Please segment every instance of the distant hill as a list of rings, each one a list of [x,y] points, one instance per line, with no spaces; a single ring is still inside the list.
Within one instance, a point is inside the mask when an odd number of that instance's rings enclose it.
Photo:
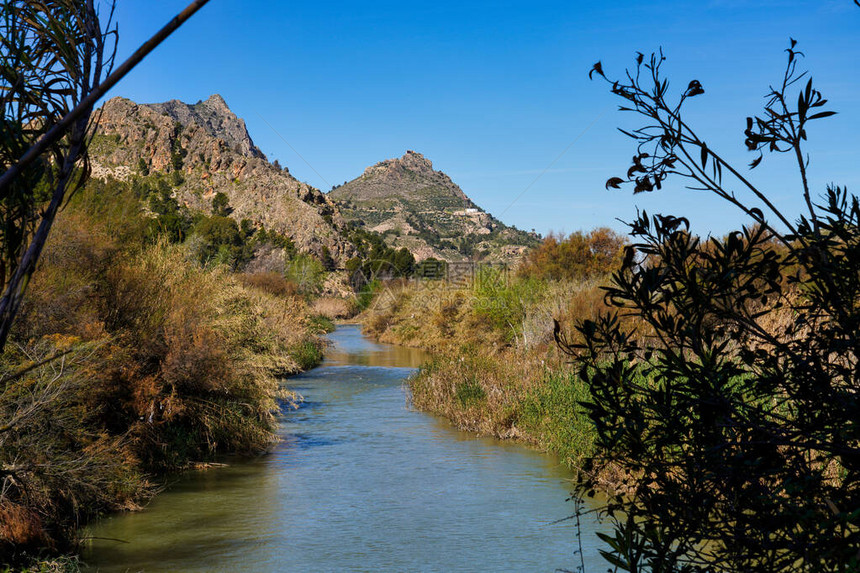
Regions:
[[[445,173],[433,169],[432,162],[419,153],[408,150],[403,157],[383,161],[367,168],[361,176],[330,191],[327,195],[336,202],[347,219],[384,235],[388,244],[396,248],[407,247],[419,260],[434,257],[451,261],[472,260],[504,261],[516,258],[529,247],[538,244],[539,236],[507,226],[479,207]]]
[[[193,105],[174,100],[157,104],[139,104],[124,98],[112,98],[101,108],[98,134],[90,147],[94,177],[114,177],[122,180],[160,177],[168,181],[177,200],[191,210],[207,214],[212,212],[212,200],[218,192],[228,197],[229,215],[238,221],[246,219],[255,227],[262,228],[290,237],[298,249],[322,257],[326,253],[341,263],[355,255],[355,246],[345,238],[346,221],[335,204],[324,194],[291,176],[288,171],[270,163],[249,137],[244,121],[234,114],[220,95],[214,95]]]

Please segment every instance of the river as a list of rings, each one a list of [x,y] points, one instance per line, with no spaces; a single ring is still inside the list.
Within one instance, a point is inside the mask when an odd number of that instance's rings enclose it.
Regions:
[[[284,411],[280,421],[281,443],[268,455],[232,463],[227,467],[187,473],[173,482],[142,511],[105,517],[86,531],[93,538],[83,556],[88,571],[230,571],[536,571],[575,570],[579,564],[574,520],[553,523],[571,514],[569,472],[553,458],[514,444],[458,432],[443,420],[409,409],[403,382],[426,356],[419,350],[376,344],[363,337],[357,326],[342,326],[329,336],[333,344],[321,366],[285,382],[305,398],[299,410]],[[583,518],[583,546],[588,571],[602,571],[607,567],[597,553],[593,519]]]

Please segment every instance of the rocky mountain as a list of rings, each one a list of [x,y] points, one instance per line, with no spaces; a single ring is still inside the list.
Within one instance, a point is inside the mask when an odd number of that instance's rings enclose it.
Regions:
[[[385,160],[367,168],[361,176],[329,191],[328,196],[338,204],[346,218],[384,235],[388,244],[397,248],[406,247],[420,260],[431,256],[451,261],[474,260],[502,261],[518,257],[524,251],[538,242],[538,236],[507,226],[476,205],[448,175],[433,168],[432,162],[419,153],[408,150],[401,158]]]
[[[321,256],[325,248],[335,260],[343,262],[354,255],[355,247],[343,237],[346,221],[333,201],[321,192],[291,176],[288,171],[270,163],[253,142],[243,121],[234,114],[220,95],[213,95],[208,99],[191,105],[176,101],[157,104],[138,104],[125,98],[112,98],[99,111],[99,130],[90,147],[94,176],[126,180],[132,177],[162,177],[169,182],[178,201],[193,211],[212,213],[212,199],[219,193],[227,195],[230,215],[238,221],[247,219],[256,227],[291,237],[298,249]]]
[[[184,126],[194,123],[203,128],[210,136],[224,140],[234,150],[243,155],[265,159],[265,155],[255,146],[247,130],[244,120],[238,117],[230,110],[222,96],[215,94],[208,99],[191,106],[175,100],[160,104],[151,104],[146,107],[165,115],[169,116]]]

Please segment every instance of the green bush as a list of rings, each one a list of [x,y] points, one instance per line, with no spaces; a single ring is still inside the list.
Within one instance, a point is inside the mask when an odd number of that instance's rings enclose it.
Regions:
[[[306,294],[318,294],[321,290],[327,274],[321,261],[312,255],[304,253],[300,253],[286,263],[285,275],[291,281],[298,285],[300,291]]]
[[[202,217],[194,227],[194,232],[199,241],[196,245],[196,257],[201,264],[224,264],[234,269],[239,267],[248,261],[252,255],[252,249],[246,237],[235,220],[229,217],[220,215],[214,215],[210,217]]]
[[[323,354],[321,346],[313,341],[305,340],[289,349],[289,356],[295,361],[301,370],[308,370],[318,365],[323,360]]]
[[[311,331],[321,334],[333,332],[336,328],[334,322],[326,316],[317,314],[310,317],[308,321],[308,325]]]
[[[526,434],[532,436],[541,448],[560,456],[570,468],[580,468],[584,459],[591,455],[593,450],[594,431],[588,418],[582,410],[579,404],[589,398],[588,386],[577,376],[571,373],[562,371],[546,372],[541,382],[530,387],[522,400],[517,423]]]
[[[459,382],[456,386],[455,397],[461,408],[466,408],[477,405],[486,398],[486,394],[482,386],[475,378]]]
[[[485,268],[480,270],[473,284],[474,306],[475,313],[489,322],[492,328],[505,332],[508,339],[513,340],[522,334],[522,324],[527,307],[539,300],[547,286],[545,282],[532,278],[511,278],[504,269]]]

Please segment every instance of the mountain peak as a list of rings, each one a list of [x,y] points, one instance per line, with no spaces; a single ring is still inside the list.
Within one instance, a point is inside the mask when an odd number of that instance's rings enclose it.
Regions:
[[[224,98],[218,93],[211,95],[206,101],[201,103],[207,104],[212,107],[215,107],[225,109],[230,112],[230,110]]]
[[[173,100],[159,104],[146,104],[147,107],[159,113],[167,115],[184,126],[188,126],[191,123],[196,123],[211,135],[222,139],[238,152],[249,157],[265,158],[264,154],[256,147],[249,135],[244,121],[231,110],[222,96],[218,94],[213,94],[206,100],[190,105],[177,100]]]
[[[408,149],[405,154],[398,160],[406,167],[413,170],[426,170],[433,171],[433,163],[422,154]]]
[[[384,235],[391,246],[408,249],[420,260],[431,256],[454,261],[473,257],[488,257],[492,260],[506,260],[516,256],[537,240],[520,231],[506,226],[478,207],[447,174],[433,168],[433,163],[422,154],[409,149],[403,156],[377,163],[365,169],[363,175],[329,191],[329,197],[339,202],[345,217]]]
[[[408,149],[405,154],[399,158],[388,159],[380,162],[365,169],[364,176],[369,177],[377,176],[397,178],[403,176],[406,172],[426,176],[440,175],[445,176],[440,172],[436,172],[433,168],[433,163],[422,154]]]

